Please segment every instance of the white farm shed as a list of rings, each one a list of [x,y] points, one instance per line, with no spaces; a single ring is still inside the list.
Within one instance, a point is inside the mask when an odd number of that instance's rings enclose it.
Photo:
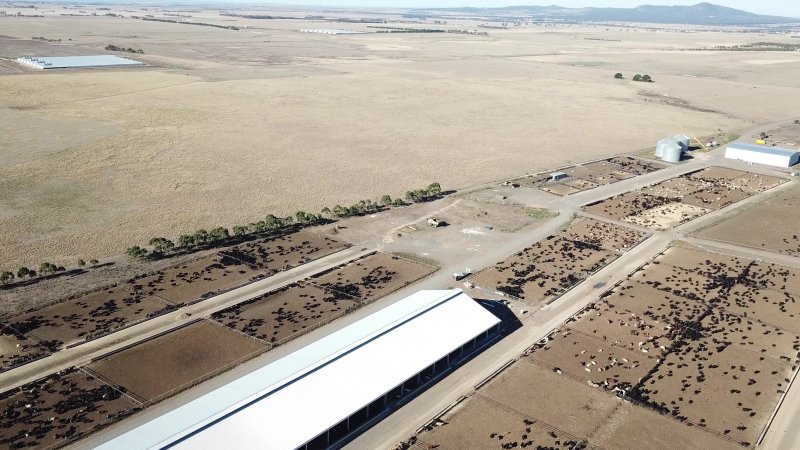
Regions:
[[[777,147],[745,143],[734,143],[728,145],[726,149],[725,158],[734,159],[754,163],[786,168],[794,165],[800,162],[800,152],[793,150]]]
[[[436,380],[451,367],[492,341],[500,320],[460,290],[420,291],[322,338],[280,359],[153,419],[101,445],[98,449],[267,449],[326,448],[347,439],[386,415],[412,395]]]

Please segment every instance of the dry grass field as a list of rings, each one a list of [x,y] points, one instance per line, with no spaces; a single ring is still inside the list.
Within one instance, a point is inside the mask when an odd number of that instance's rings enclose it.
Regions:
[[[318,25],[300,20],[270,21],[219,16],[218,11],[192,11],[193,20],[244,27],[241,31],[109,17],[66,17],[58,6],[46,6],[46,18],[1,17],[0,59],[30,54],[97,54],[108,44],[143,49],[146,68],[37,73],[0,60],[0,148],[0,260],[5,268],[51,260],[61,264],[122,253],[127,246],[218,225],[230,226],[257,220],[267,213],[285,214],[390,194],[396,196],[435,180],[452,189],[649,147],[659,138],[684,130],[700,136],[798,116],[797,54],[681,51],[707,45],[731,45],[765,38],[735,32],[650,32],[610,26],[523,27],[490,31],[488,35],[373,33],[331,36],[297,32]],[[634,73],[650,73],[657,82],[647,85],[629,81]],[[446,27],[475,29],[479,22],[454,21]],[[54,44],[30,40],[32,35],[62,40]],[[363,24],[341,24],[345,28],[374,32]],[[148,13],[162,18],[166,12],[156,7]],[[770,36],[771,40],[791,42],[788,36]],[[613,80],[615,72],[624,72],[627,80]],[[131,14],[113,6],[112,13]]]

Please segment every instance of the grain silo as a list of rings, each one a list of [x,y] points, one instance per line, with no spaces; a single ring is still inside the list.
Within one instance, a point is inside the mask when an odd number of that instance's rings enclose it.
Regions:
[[[667,146],[663,149],[662,160],[666,162],[673,163],[680,163],[683,149],[680,144],[674,142]]]

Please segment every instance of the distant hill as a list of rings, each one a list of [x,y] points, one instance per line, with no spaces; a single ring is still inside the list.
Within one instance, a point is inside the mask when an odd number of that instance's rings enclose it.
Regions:
[[[800,19],[784,17],[761,15],[709,3],[700,3],[692,6],[667,6],[645,5],[632,8],[566,8],[555,5],[547,6],[519,6],[476,8],[472,7],[452,8],[420,9],[412,11],[417,14],[425,12],[455,12],[475,14],[522,17],[532,17],[549,20],[598,21],[621,22],[661,23],[707,25],[743,25],[789,23],[798,23]]]

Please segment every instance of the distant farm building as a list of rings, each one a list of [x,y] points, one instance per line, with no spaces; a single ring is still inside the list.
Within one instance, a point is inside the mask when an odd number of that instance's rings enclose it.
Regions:
[[[568,174],[564,172],[555,172],[550,175],[552,181],[556,181],[567,178]]]
[[[761,164],[784,168],[792,166],[800,162],[800,152],[794,150],[763,145],[744,143],[734,143],[727,146],[725,156],[726,158],[740,160],[752,163]]]
[[[212,448],[311,449],[337,447],[393,410],[493,340],[501,320],[458,289],[441,291],[420,291],[312,343],[280,359],[161,415],[100,445],[99,449],[163,448],[184,449]]]
[[[53,57],[40,57],[28,56],[17,58],[16,61],[21,64],[31,67],[44,70],[53,69],[86,68],[109,67],[121,67],[142,65],[142,62],[120,57],[113,55],[96,55],[92,56],[75,56]]]

